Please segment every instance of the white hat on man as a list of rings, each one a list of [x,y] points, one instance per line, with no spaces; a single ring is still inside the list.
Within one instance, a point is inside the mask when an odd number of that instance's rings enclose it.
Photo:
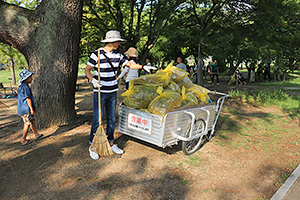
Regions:
[[[123,42],[121,41],[126,41],[126,40],[121,38],[120,32],[115,30],[111,30],[107,32],[104,40],[100,41],[103,43],[114,42],[119,41]]]

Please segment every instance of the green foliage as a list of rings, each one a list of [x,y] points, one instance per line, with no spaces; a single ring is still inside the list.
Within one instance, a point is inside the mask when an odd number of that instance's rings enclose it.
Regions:
[[[132,0],[112,1],[96,0],[84,0],[82,34],[80,47],[80,56],[85,63],[91,52],[103,45],[101,41],[108,30],[114,29],[119,30],[127,42],[121,46],[120,52],[124,52],[128,47],[133,46],[137,48],[141,62],[150,54],[154,62],[159,65],[174,59],[179,56],[185,58],[191,54],[198,59],[198,48],[200,43],[200,53],[202,58],[212,56],[218,59],[220,70],[224,71],[227,66],[231,66],[231,74],[240,63],[251,63],[251,66],[255,66],[261,62],[271,64],[277,80],[283,80],[279,77],[298,69],[300,65],[299,57],[300,53],[300,2],[296,0],[280,0],[248,1],[221,0],[217,1],[197,0],[178,0],[174,1],[164,0]],[[40,4],[41,0],[5,0],[7,2],[22,6],[33,10]]]
[[[96,1],[89,0],[84,1],[82,34],[81,47],[81,57],[89,56],[89,54],[102,45],[100,41],[104,38],[107,31],[112,29],[119,30],[121,34],[127,41],[123,46],[122,44],[120,51],[123,52],[130,46],[137,47],[141,60],[143,61],[159,37],[163,29],[167,27],[172,15],[183,1],[181,0],[172,1],[166,0],[152,0],[132,1],[128,0],[118,1],[106,1],[102,0]]]
[[[17,69],[21,69],[25,67],[27,67],[27,63],[24,57],[20,52],[13,48],[7,45],[0,42],[0,63],[3,63],[7,65],[7,66],[14,65],[15,68]],[[42,0],[5,0],[3,1],[9,3],[13,4],[27,8],[31,10],[33,10],[39,5]]]
[[[42,0],[4,0],[4,2],[5,2],[13,4],[27,8],[31,10],[33,10],[39,5]]]
[[[17,69],[21,69],[25,67],[27,67],[27,63],[24,57],[20,52],[13,48],[9,46],[2,43],[0,43],[0,63],[2,63],[8,66],[15,65],[13,66]]]

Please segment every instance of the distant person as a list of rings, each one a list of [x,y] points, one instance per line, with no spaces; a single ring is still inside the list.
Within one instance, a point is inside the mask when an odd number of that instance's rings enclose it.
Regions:
[[[267,81],[271,82],[271,75],[270,68],[270,64],[268,64],[265,66],[264,73],[264,79],[267,83]],[[268,80],[267,78],[268,76]]]
[[[211,65],[210,67],[211,63],[210,61],[206,67],[205,66],[205,71],[203,72],[204,74],[204,79],[206,80],[207,75],[211,72],[208,70],[211,70]]]
[[[43,134],[38,134],[34,117],[36,110],[33,98],[33,95],[30,88],[28,84],[32,82],[33,77],[32,77],[34,73],[26,69],[25,69],[20,72],[19,77],[20,78],[18,92],[17,108],[18,114],[23,119],[24,125],[23,130],[23,134],[21,139],[21,143],[23,146],[29,144],[31,140],[27,140],[26,138],[30,127],[33,132],[35,136],[34,140],[37,140],[43,137]]]
[[[186,65],[182,62],[182,58],[180,57],[177,58],[177,63],[176,67],[184,70],[187,71],[187,69]]]
[[[217,85],[220,85],[219,80],[219,75],[218,77],[219,71],[219,69],[218,64],[216,58],[210,66],[212,67],[210,67],[211,69],[211,73],[212,83],[214,86],[214,79],[216,76]]]
[[[261,77],[263,73],[263,66],[262,62],[258,65],[257,74],[257,78],[258,82],[261,82]]]
[[[255,66],[252,66],[250,69],[250,82],[253,83],[255,82]]]
[[[145,66],[152,66],[151,62],[151,58],[147,57],[149,58],[146,58],[145,62]],[[147,71],[142,69],[140,72],[141,75],[145,75],[153,73],[152,72],[152,71],[151,69],[148,73]]]
[[[127,66],[126,65],[122,72],[117,78],[117,80],[121,79],[125,74],[127,74],[126,81],[126,90],[128,90],[129,86],[129,81],[139,77],[139,69],[132,69]],[[129,62],[137,64],[137,50],[135,48],[131,47],[125,52],[125,54],[127,57]]]
[[[237,70],[236,73],[236,77],[237,83],[239,83],[241,85],[246,85],[247,84],[246,81],[247,78],[246,77],[243,73],[239,72],[239,70]]]
[[[198,67],[196,63],[193,64],[195,65],[191,67],[191,74],[195,73],[194,74],[195,78],[195,84],[199,83],[198,82],[198,73],[197,69]]]

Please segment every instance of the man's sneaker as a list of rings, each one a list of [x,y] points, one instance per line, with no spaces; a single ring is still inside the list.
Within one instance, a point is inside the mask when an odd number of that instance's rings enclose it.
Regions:
[[[90,145],[89,149],[90,157],[94,160],[98,160],[99,159],[99,155],[95,152],[93,150]]]
[[[217,83],[217,85],[220,85],[220,83]]]
[[[116,144],[115,144],[111,146],[112,151],[116,154],[122,154],[125,152],[123,150],[119,148]]]

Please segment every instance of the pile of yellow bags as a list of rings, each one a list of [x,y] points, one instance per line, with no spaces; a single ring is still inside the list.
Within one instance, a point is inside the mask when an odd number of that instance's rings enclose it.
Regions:
[[[192,83],[192,82],[188,77],[188,73],[183,70],[173,66],[171,62],[166,69],[158,71],[154,74],[145,75],[130,81],[128,90],[122,94],[124,104],[130,107],[152,113],[157,115],[164,116],[168,113],[170,109],[179,107],[184,106],[188,106],[200,104],[207,104],[209,99],[208,95],[209,91],[208,89]]]

